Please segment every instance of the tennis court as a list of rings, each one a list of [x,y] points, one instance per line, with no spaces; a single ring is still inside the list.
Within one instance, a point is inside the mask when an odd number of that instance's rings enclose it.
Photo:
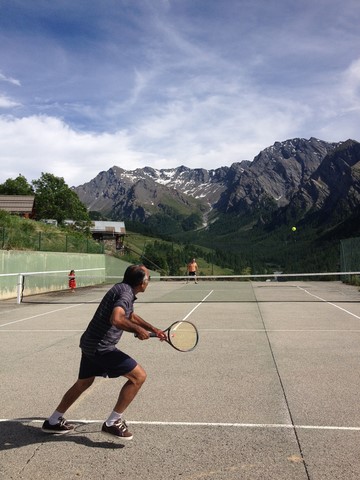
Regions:
[[[358,288],[338,282],[289,280],[285,282],[248,281],[244,282],[208,281],[187,284],[183,281],[153,281],[136,302],[136,311],[148,321],[164,330],[172,321],[188,319],[197,325],[200,335],[199,345],[190,353],[180,353],[155,338],[142,342],[125,333],[119,345],[146,369],[148,377],[143,388],[126,413],[126,419],[135,438],[126,444],[112,442],[100,433],[101,425],[113,407],[123,380],[97,379],[94,384],[66,414],[66,418],[78,424],[74,433],[59,438],[41,432],[42,422],[55,408],[63,394],[76,379],[80,356],[79,339],[108,286],[80,289],[74,294],[63,292],[25,298],[19,306],[14,300],[0,302],[1,374],[0,479],[94,479],[123,478],[127,480],[151,479],[214,480],[262,479],[291,480],[358,479],[360,475],[360,305]]]

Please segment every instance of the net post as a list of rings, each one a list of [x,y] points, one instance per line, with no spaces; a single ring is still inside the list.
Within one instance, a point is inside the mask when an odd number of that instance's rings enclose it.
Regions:
[[[22,299],[22,295],[24,282],[24,276],[23,274],[19,274],[18,276],[17,289],[17,304],[20,304]]]

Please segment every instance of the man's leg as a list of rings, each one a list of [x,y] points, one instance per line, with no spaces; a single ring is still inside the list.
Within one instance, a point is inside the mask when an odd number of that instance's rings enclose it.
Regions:
[[[60,403],[56,409],[59,413],[60,411],[63,415],[71,406],[82,394],[86,390],[91,386],[94,381],[95,377],[91,377],[86,379],[78,379],[75,383],[64,395]]]
[[[96,377],[91,377],[86,379],[78,379],[75,383],[64,395],[60,403],[54,412],[49,419],[45,421],[42,427],[43,431],[50,433],[59,434],[67,433],[73,430],[74,426],[67,423],[67,422],[63,417],[64,414],[70,407],[81,395],[85,390],[91,386],[95,378]]]
[[[124,375],[128,380],[122,387],[117,401],[113,411],[102,427],[102,432],[114,438],[122,440],[130,440],[134,437],[129,431],[125,422],[122,418],[122,414],[134,399],[146,379],[146,373],[140,365],[137,365],[132,371]]]
[[[116,404],[113,410],[118,413],[123,413],[133,400],[142,386],[145,381],[147,376],[145,370],[138,364],[132,371],[125,375],[124,375],[128,380],[124,385],[121,390]]]

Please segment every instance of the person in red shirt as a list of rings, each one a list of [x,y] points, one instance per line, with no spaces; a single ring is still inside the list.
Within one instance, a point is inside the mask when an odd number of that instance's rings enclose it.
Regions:
[[[68,277],[69,279],[69,287],[74,294],[75,292],[76,286],[76,282],[75,271],[73,270],[71,270]]]

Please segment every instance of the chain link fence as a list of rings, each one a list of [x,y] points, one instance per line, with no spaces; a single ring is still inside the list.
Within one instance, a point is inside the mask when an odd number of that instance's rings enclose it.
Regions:
[[[342,272],[360,272],[360,237],[356,237],[354,238],[345,239],[340,241],[340,266]],[[346,281],[353,284],[360,285],[360,275],[349,275],[346,279]]]
[[[19,250],[45,251],[58,252],[86,253],[99,254],[104,254],[104,244],[79,234],[73,234],[46,232],[41,231],[35,232],[24,229],[15,229],[0,227],[0,248],[3,250],[10,250],[14,249]]]

